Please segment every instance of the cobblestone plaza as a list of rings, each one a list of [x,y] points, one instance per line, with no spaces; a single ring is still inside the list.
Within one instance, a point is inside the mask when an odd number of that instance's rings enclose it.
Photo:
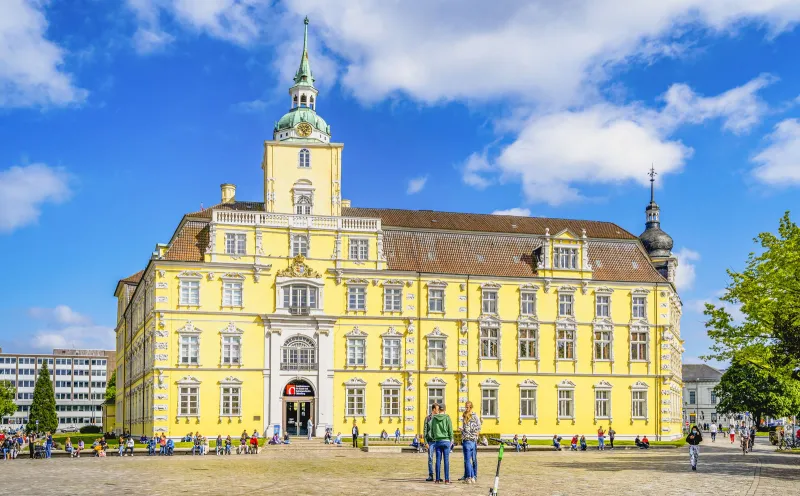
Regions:
[[[19,460],[8,465],[16,481],[14,494],[115,494],[135,492],[149,495],[182,493],[199,494],[236,494],[365,495],[378,493],[383,496],[421,493],[479,495],[486,494],[493,479],[496,463],[496,453],[480,453],[479,458],[479,479],[476,485],[453,484],[448,486],[425,483],[426,459],[424,454],[397,454],[367,453],[347,447],[329,447],[317,450],[289,447],[266,448],[260,455],[220,457],[214,456],[196,457],[181,455],[165,458],[148,456],[41,460]],[[745,495],[800,494],[800,456],[777,453],[760,438],[755,452],[745,455],[727,442],[703,442],[698,472],[691,472],[688,461],[688,448],[616,451],[507,453],[503,460],[500,489],[501,494],[604,495],[671,495],[708,494]],[[464,467],[458,449],[451,457],[451,477],[457,479]]]

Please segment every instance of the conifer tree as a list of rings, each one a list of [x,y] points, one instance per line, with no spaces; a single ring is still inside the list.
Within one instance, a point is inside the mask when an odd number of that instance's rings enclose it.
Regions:
[[[38,420],[38,431],[54,433],[58,426],[58,419],[56,411],[56,406],[53,387],[48,371],[47,364],[44,362],[35,385],[32,402],[29,414],[27,428],[28,432],[32,432],[37,430],[37,425],[36,421]]]

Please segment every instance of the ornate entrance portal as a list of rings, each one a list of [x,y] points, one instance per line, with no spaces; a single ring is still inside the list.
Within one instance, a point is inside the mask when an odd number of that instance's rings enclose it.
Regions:
[[[283,431],[291,435],[300,436],[308,435],[308,420],[314,418],[315,400],[313,388],[308,382],[302,379],[295,379],[286,384],[283,391],[284,410],[283,421]]]

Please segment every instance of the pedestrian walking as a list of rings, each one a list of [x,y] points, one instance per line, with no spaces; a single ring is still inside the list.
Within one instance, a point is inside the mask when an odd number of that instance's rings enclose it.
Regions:
[[[702,441],[702,435],[696,425],[694,425],[686,439],[686,441],[689,445],[689,450],[691,467],[693,471],[697,471],[697,464],[699,456],[699,445]]]
[[[436,478],[435,483],[451,484],[449,476],[449,456],[454,437],[452,422],[449,416],[445,413],[446,407],[442,403],[439,407],[439,412],[431,417],[430,426],[431,436],[434,442],[436,457],[436,465],[435,470]],[[442,479],[441,466],[443,461],[444,468],[444,479]]]
[[[428,447],[428,470],[429,474],[426,480],[428,482],[434,481],[433,463],[433,459],[435,451],[435,448],[430,427],[433,416],[439,413],[439,405],[435,403],[430,407],[431,409],[430,414],[425,418],[423,433],[423,438]]]
[[[356,448],[358,447],[358,442],[359,430],[356,419],[353,420],[352,435],[353,447]]]
[[[597,431],[598,441],[598,450],[604,450],[604,444],[605,432],[602,426],[602,424]]]
[[[735,428],[734,424],[730,424],[729,429],[729,434],[730,442],[732,445],[735,441]]]
[[[462,441],[462,448],[464,460],[465,471],[463,481],[468,484],[475,483],[477,476],[477,458],[476,454],[477,444],[480,433],[481,423],[477,415],[473,410],[473,404],[470,400],[465,403],[465,409],[462,415],[462,425],[461,429]]]
[[[313,429],[314,425],[313,420],[310,416],[307,422],[307,430],[308,440],[311,440],[313,435]]]
[[[401,433],[399,428],[397,428],[394,434],[395,438],[395,444],[399,443],[400,439]]]
[[[610,447],[613,451],[614,447],[614,442],[616,433],[614,429],[610,425],[608,433]]]
[[[717,427],[716,423],[712,422],[710,426],[710,431],[712,443],[715,442],[717,431]]]

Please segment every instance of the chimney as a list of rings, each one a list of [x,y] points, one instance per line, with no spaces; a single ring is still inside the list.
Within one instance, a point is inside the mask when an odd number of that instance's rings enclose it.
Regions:
[[[233,203],[235,200],[236,185],[228,183],[220,184],[221,192],[221,199],[222,203]]]

